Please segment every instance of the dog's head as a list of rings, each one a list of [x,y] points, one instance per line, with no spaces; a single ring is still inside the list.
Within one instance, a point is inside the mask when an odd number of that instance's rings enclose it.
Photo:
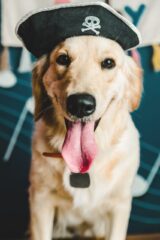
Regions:
[[[76,143],[82,146],[77,150],[78,152],[80,148],[94,149],[86,151],[90,160],[87,160],[83,167],[82,172],[86,171],[91,160],[96,153],[96,150],[94,146],[93,133],[96,124],[106,111],[112,102],[113,101],[122,101],[128,111],[134,111],[138,106],[140,101],[142,89],[141,72],[139,68],[131,58],[127,56],[119,44],[114,41],[100,37],[86,36],[82,36],[67,39],[56,47],[50,54],[50,55],[39,60],[34,70],[33,81],[33,91],[35,96],[36,104],[35,114],[36,118],[42,113],[44,112],[47,107],[54,106],[54,109],[61,119],[66,119],[68,132],[65,142],[67,142],[64,152],[69,150],[70,145],[69,141],[73,142],[72,138],[83,138],[83,142],[87,142],[82,145],[80,140]],[[76,158],[79,153],[75,152],[73,157]],[[73,167],[72,171],[79,171],[79,169]],[[70,165],[74,165],[71,159],[70,161]],[[87,133],[89,139],[87,139]],[[85,149],[83,153],[84,156]]]

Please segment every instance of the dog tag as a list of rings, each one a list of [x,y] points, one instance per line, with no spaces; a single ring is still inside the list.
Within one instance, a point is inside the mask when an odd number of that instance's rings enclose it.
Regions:
[[[70,178],[70,185],[75,188],[88,188],[90,185],[90,177],[88,173],[83,174],[79,173],[71,173]]]

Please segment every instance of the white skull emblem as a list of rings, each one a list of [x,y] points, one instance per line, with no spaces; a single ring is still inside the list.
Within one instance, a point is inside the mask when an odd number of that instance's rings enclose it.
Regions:
[[[101,32],[96,29],[101,29],[100,23],[100,19],[97,17],[93,16],[89,16],[84,19],[86,20],[82,23],[82,27],[83,26],[87,28],[82,28],[81,31],[83,32],[91,30],[92,31],[97,35],[101,34],[99,33]]]

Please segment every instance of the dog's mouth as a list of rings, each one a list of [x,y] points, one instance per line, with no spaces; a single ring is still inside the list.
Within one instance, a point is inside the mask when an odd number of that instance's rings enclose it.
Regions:
[[[83,173],[87,172],[90,168],[97,154],[97,147],[95,139],[94,132],[98,125],[99,121],[92,121],[86,122],[78,121],[74,122],[66,120],[66,128],[67,130],[65,138],[62,149],[62,155],[72,173]]]

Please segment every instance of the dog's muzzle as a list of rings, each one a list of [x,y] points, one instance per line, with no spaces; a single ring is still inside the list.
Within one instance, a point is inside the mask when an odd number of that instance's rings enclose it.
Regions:
[[[86,117],[90,115],[95,112],[96,106],[96,102],[95,98],[91,95],[86,93],[82,93],[80,94],[76,94],[70,95],[67,99],[67,109],[68,113],[75,117],[80,118]]]

